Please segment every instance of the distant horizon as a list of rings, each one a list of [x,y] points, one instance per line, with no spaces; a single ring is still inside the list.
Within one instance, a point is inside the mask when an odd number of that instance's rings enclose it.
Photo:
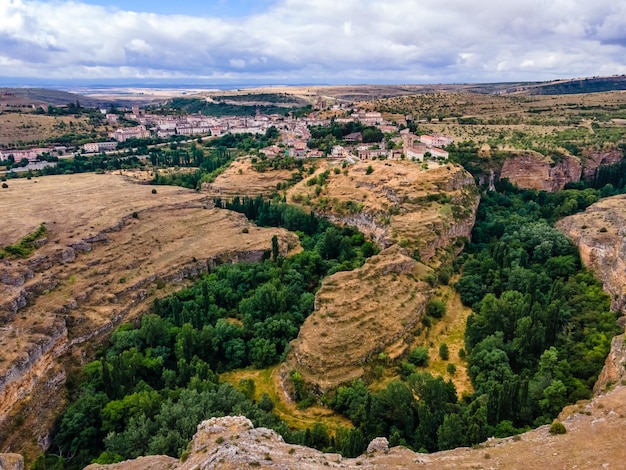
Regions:
[[[618,74],[604,77],[564,77],[545,80],[521,80],[474,82],[469,81],[455,82],[376,82],[372,81],[352,82],[270,82],[250,80],[237,82],[209,82],[192,78],[175,80],[169,79],[158,80],[152,79],[145,80],[137,79],[133,80],[123,79],[78,79],[52,80],[27,78],[19,79],[7,79],[0,76],[0,88],[45,88],[50,89],[103,88],[115,88],[182,89],[186,88],[232,90],[243,88],[301,87],[308,86],[314,87],[353,86],[433,86],[519,84],[535,84],[566,80],[576,80],[596,78],[606,78],[622,76]]]

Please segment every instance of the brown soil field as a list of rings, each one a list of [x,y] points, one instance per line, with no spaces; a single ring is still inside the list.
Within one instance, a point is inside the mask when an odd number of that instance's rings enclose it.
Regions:
[[[181,288],[187,281],[218,263],[260,260],[264,251],[270,249],[272,236],[278,234],[280,250],[285,255],[299,248],[297,236],[282,229],[260,228],[248,222],[243,215],[211,208],[205,196],[194,191],[173,187],[159,186],[153,195],[149,186],[134,184],[121,175],[80,174],[15,180],[1,193],[0,208],[4,209],[7,231],[2,231],[3,243],[15,241],[46,221],[48,241],[28,259],[0,259],[0,348],[0,384],[2,388],[0,407],[0,448],[22,449],[31,456],[36,450],[36,441],[46,434],[64,399],[62,385],[72,364],[84,362],[92,357],[92,352],[119,323],[136,317],[147,311],[152,299]]]

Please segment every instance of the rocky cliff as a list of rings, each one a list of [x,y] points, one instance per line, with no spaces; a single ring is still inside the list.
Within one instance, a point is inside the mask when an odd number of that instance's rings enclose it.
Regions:
[[[421,319],[432,287],[419,279],[426,268],[408,256],[404,250],[395,245],[368,260],[363,267],[352,271],[336,273],[325,280],[316,295],[315,310],[307,319],[301,328],[298,337],[291,344],[291,352],[282,371],[286,378],[293,369],[300,372],[307,383],[313,386],[318,393],[323,393],[343,383],[354,380],[364,375],[366,365],[373,356],[384,351],[396,343],[401,343],[397,354],[401,354],[406,348],[402,341]]]
[[[145,312],[154,298],[183,287],[186,280],[196,277],[217,264],[241,261],[258,261],[271,246],[271,237],[277,234],[282,254],[298,247],[297,236],[284,230],[259,228],[250,224],[244,216],[223,210],[209,209],[196,192],[174,188],[159,188],[160,197],[154,197],[149,189],[136,185],[126,186],[124,180],[108,175],[109,189],[99,188],[98,199],[91,202],[64,201],[54,193],[67,190],[63,183],[46,187],[46,198],[58,201],[56,208],[64,216],[58,218],[43,205],[39,217],[48,221],[48,241],[27,259],[0,259],[0,451],[19,451],[31,457],[48,446],[48,431],[65,399],[64,383],[73,366],[92,359],[94,350],[116,326]],[[81,230],[80,220],[101,198],[109,202],[107,219],[91,218],[89,225]],[[76,199],[91,191],[89,175],[74,187]],[[23,180],[10,185],[13,191],[30,182]],[[141,205],[146,195],[150,199],[137,211],[128,210]],[[19,217],[23,214],[7,213],[6,218]]]
[[[601,200],[589,207],[585,212],[566,217],[557,223],[557,227],[578,246],[583,263],[603,281],[603,287],[611,296],[611,309],[626,314],[626,195],[620,195]],[[626,377],[624,373],[624,364],[626,364],[626,347],[624,343],[624,334],[612,340],[611,349],[603,370],[595,386],[597,392],[612,384],[622,383]],[[622,326],[626,326],[626,317],[622,316],[619,321]]]
[[[510,157],[505,160],[501,169],[500,178],[507,178],[510,182],[523,189],[533,189],[551,192],[554,192],[564,188],[567,183],[580,181],[582,173],[582,162],[578,158],[568,155],[558,162],[554,162],[551,158],[547,157],[535,152],[525,152]]]
[[[592,270],[603,282],[604,288],[612,297],[612,308],[617,311],[623,311],[626,304],[626,195],[621,195],[601,200],[591,206],[584,212],[567,217],[557,223],[557,227],[562,231],[578,246],[583,263]]]
[[[523,189],[533,189],[543,191],[553,192],[563,189],[566,184],[575,182],[593,177],[598,167],[617,163],[624,158],[623,152],[617,148],[596,149],[588,148],[583,150],[581,158],[570,155],[564,154],[557,158],[552,158],[533,151],[514,151],[508,152],[501,165],[492,165],[492,174],[500,178],[507,178],[510,182]],[[481,178],[482,184],[487,184],[489,178]]]
[[[322,393],[366,374],[372,358],[381,353],[392,359],[398,358],[410,347],[412,335],[422,317],[428,300],[433,294],[432,286],[427,281],[442,263],[450,262],[470,236],[479,199],[472,176],[458,166],[433,164],[428,170],[413,162],[393,161],[373,161],[355,165],[344,172],[329,171],[326,184],[316,186],[304,181],[290,190],[289,196],[296,201],[309,200],[312,208],[334,222],[355,226],[374,239],[383,249],[380,254],[367,261],[363,267],[350,272],[340,272],[327,277],[316,295],[315,310],[305,321],[281,371],[284,388],[289,389],[288,376],[295,369],[316,392]],[[323,166],[314,177],[319,179]],[[354,201],[363,201],[360,206]]]

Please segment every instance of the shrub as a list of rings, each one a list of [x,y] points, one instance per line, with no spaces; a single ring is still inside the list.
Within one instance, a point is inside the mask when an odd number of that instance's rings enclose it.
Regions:
[[[417,366],[427,366],[429,358],[428,355],[428,349],[424,347],[415,347],[409,354],[408,358],[409,362]]]
[[[443,343],[439,348],[439,356],[444,360],[448,360],[449,358],[449,349],[446,343]]]
[[[445,303],[439,300],[432,299],[428,303],[426,307],[426,314],[434,318],[438,318],[438,319],[443,317],[446,311],[446,307]]]
[[[9,187],[7,183],[2,183],[2,187],[3,189],[7,189]]]
[[[153,194],[157,194],[157,191],[154,187],[151,192]]]
[[[451,363],[448,363],[447,368],[447,372],[451,375],[455,375],[456,373],[457,368],[456,368],[455,364]]]
[[[366,175],[369,175],[373,173],[373,171],[374,171],[372,166],[370,165],[369,165],[366,170]]]
[[[565,427],[562,423],[558,421],[554,421],[551,426],[549,432],[552,434],[566,434],[567,431]]]

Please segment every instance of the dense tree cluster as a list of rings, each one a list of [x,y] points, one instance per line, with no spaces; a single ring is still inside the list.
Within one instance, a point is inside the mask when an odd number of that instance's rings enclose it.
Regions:
[[[193,114],[200,113],[206,116],[213,116],[217,117],[228,116],[254,116],[259,112],[266,115],[275,114],[286,115],[304,110],[308,114],[313,108],[309,105],[302,107],[297,106],[287,107],[276,105],[253,105],[231,104],[223,102],[215,103],[209,102],[204,99],[190,98],[174,98],[168,102],[166,106],[163,106],[159,109],[152,109],[153,112],[168,114],[178,113],[183,114]]]
[[[589,396],[609,349],[611,338],[620,331],[616,324],[616,315],[609,311],[610,299],[602,290],[601,283],[582,267],[576,249],[566,237],[546,222],[563,212],[573,212],[598,198],[593,190],[576,191],[568,190],[552,195],[527,191],[515,191],[510,188],[505,194],[489,193],[483,197],[472,243],[463,259],[463,274],[456,286],[464,303],[473,307],[474,312],[468,320],[466,331],[466,346],[469,353],[469,370],[477,395],[486,395],[489,404],[488,423],[494,425],[506,419],[518,426],[542,424],[552,419],[563,405]],[[563,210],[563,205],[571,200],[571,209]]]

